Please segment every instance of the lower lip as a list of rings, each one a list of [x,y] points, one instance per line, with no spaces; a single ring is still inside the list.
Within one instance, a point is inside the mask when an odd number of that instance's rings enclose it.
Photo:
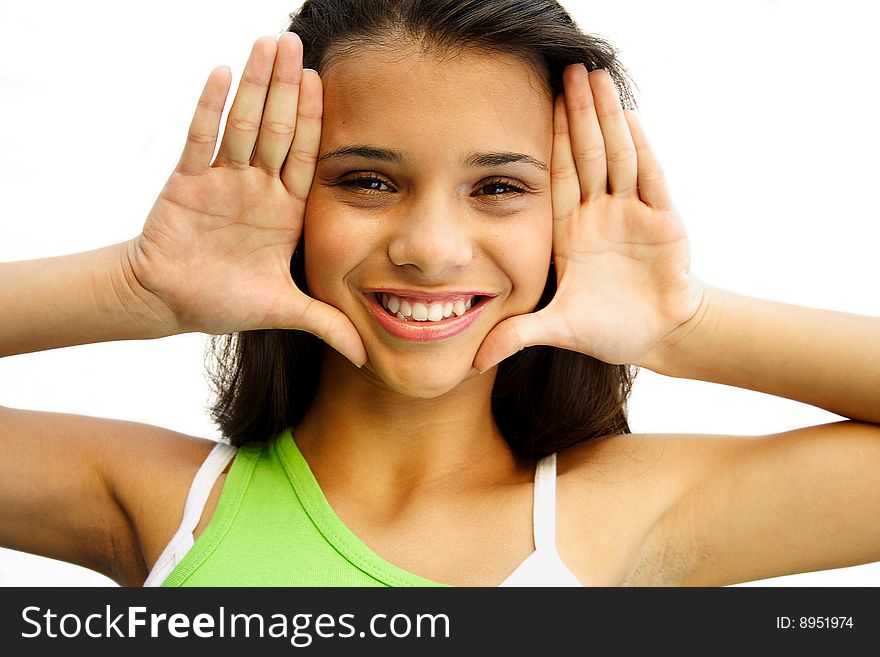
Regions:
[[[491,301],[491,297],[484,297],[480,303],[470,309],[463,315],[458,317],[454,316],[436,322],[426,321],[405,321],[389,314],[380,303],[374,294],[364,294],[369,309],[379,324],[389,333],[393,336],[404,340],[420,342],[433,342],[448,339],[465,331],[478,319],[486,305]]]

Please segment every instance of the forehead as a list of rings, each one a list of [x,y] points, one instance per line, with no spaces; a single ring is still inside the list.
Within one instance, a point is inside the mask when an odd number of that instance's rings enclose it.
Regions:
[[[392,52],[387,49],[359,49],[356,53],[335,59],[324,73],[324,114],[321,153],[354,144],[386,147],[426,156],[456,155],[477,150],[504,150],[527,153],[539,157],[548,157],[552,142],[552,102],[550,93],[532,66],[521,58],[510,55],[487,53],[467,49],[453,57],[442,57],[414,46],[405,46]]]

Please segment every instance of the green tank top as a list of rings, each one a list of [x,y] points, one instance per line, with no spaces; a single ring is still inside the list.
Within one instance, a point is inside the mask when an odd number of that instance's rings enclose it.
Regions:
[[[307,463],[298,449],[288,429],[266,442],[245,444],[237,451],[212,518],[192,547],[162,583],[164,587],[184,586],[446,586],[406,571],[381,558],[350,531],[329,505]]]

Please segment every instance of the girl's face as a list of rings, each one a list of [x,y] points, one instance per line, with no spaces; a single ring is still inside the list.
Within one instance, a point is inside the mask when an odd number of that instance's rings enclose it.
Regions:
[[[449,391],[470,375],[473,358],[487,333],[503,319],[534,310],[547,279],[552,239],[552,222],[549,169],[552,143],[552,99],[535,70],[520,58],[468,50],[454,58],[443,58],[405,46],[396,52],[374,50],[335,60],[324,74],[324,118],[319,161],[307,208],[304,227],[306,275],[311,294],[343,311],[353,322],[365,344],[369,359],[364,369],[396,392],[418,397],[433,397]]]

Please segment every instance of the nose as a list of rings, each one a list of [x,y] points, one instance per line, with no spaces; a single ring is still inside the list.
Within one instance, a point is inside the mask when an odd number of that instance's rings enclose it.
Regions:
[[[440,279],[471,263],[474,253],[472,238],[466,220],[465,212],[457,212],[447,203],[434,199],[414,206],[397,218],[394,233],[388,247],[388,256],[395,265],[416,269],[425,279]]]

